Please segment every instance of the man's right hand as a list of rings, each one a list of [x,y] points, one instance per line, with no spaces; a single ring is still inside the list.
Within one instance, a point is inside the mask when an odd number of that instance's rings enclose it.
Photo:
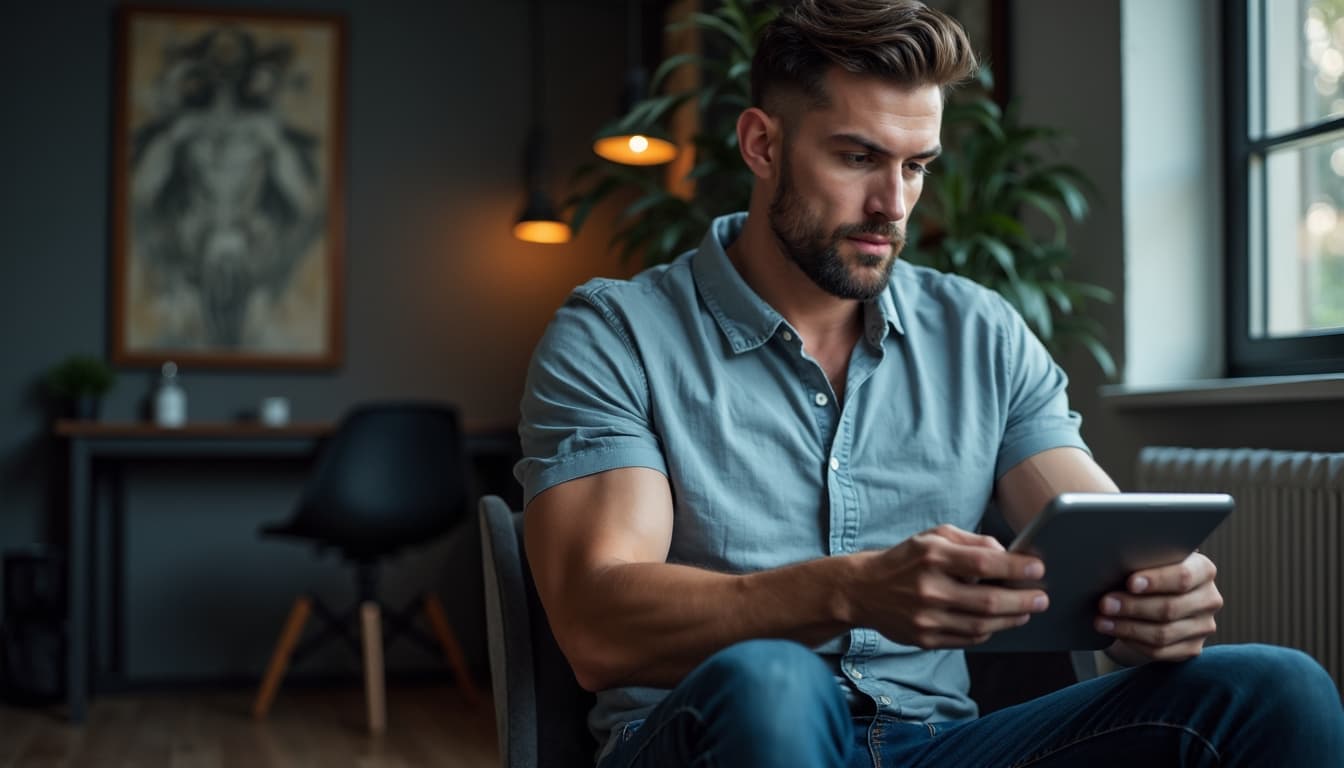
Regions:
[[[1032,614],[1042,612],[1049,606],[1044,590],[982,583],[986,580],[1037,581],[1045,574],[1041,559],[1008,551],[993,537],[971,533],[950,525],[942,525],[911,537],[888,550],[865,553],[859,582],[852,598],[854,625],[872,627],[895,642],[925,648],[961,648],[985,642],[995,632],[1025,624]]]

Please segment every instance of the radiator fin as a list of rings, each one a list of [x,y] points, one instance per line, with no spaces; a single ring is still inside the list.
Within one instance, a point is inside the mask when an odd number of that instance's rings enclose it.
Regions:
[[[1344,690],[1344,594],[1341,558],[1344,554],[1344,453],[1318,453],[1244,449],[1202,449],[1171,447],[1147,447],[1139,453],[1136,491],[1225,492],[1236,498],[1237,508],[1201,548],[1219,565],[1218,584],[1227,604],[1218,617],[1217,643],[1261,642],[1298,648],[1313,656],[1329,671],[1337,686]]]

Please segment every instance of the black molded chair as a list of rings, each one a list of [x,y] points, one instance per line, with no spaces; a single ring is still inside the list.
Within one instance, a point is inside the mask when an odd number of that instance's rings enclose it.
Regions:
[[[515,512],[498,496],[484,496],[479,509],[485,582],[488,643],[501,764],[507,768],[586,768],[592,765],[599,747],[586,725],[586,717],[594,702],[594,695],[580,688],[572,670],[555,641],[537,594],[522,546],[522,512]]]
[[[321,452],[291,521],[262,528],[263,535],[295,538],[338,550],[355,572],[357,604],[338,615],[309,594],[297,598],[289,614],[254,703],[254,715],[265,717],[291,660],[298,661],[332,638],[340,638],[362,658],[370,730],[380,733],[386,725],[382,648],[384,623],[388,628],[387,643],[405,635],[434,651],[443,650],[465,697],[474,704],[478,697],[457,641],[436,595],[428,593],[402,610],[388,610],[378,597],[381,563],[406,548],[430,541],[463,520],[468,508],[466,469],[457,412],[451,406],[415,403],[388,403],[359,406],[348,413]],[[300,645],[299,641],[309,615],[315,613],[324,626]],[[434,638],[412,623],[417,606],[423,608]],[[359,640],[351,629],[357,613],[361,629]]]

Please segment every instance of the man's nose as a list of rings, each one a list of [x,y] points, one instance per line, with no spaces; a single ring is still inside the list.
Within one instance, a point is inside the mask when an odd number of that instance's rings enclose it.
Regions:
[[[864,213],[873,218],[879,218],[891,221],[899,221],[904,219],[908,212],[904,197],[904,180],[898,170],[891,173],[883,174],[881,179],[874,182],[875,186],[869,193]]]

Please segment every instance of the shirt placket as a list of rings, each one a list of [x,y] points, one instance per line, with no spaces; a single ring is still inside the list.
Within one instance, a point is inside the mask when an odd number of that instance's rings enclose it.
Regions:
[[[880,340],[878,344],[875,348],[861,341],[857,346],[851,359],[846,386],[847,396],[840,411],[840,423],[831,444],[830,498],[834,540],[837,521],[842,532],[837,554],[858,551],[861,545],[863,514],[850,466],[854,458],[853,449],[857,415],[862,409],[857,405],[865,385],[882,359]],[[860,628],[851,630],[848,648],[841,662],[843,672],[860,692],[871,697],[881,710],[888,710],[893,702],[882,684],[868,673],[869,663],[879,648],[879,633],[870,629]]]
[[[826,447],[827,502],[829,513],[828,549],[830,555],[843,555],[858,551],[861,537],[861,508],[850,470],[856,414],[861,410],[856,404],[866,383],[882,359],[881,339],[870,327],[867,340],[875,346],[860,341],[851,358],[846,384],[846,398],[839,407],[823,368],[803,353],[801,341],[788,326],[782,326],[778,336],[785,344],[797,367],[800,382],[814,413],[820,445]],[[851,630],[849,646],[841,662],[841,670],[860,692],[871,697],[882,709],[888,709],[892,702],[880,683],[868,674],[868,665],[879,647],[879,633],[868,629]]]

